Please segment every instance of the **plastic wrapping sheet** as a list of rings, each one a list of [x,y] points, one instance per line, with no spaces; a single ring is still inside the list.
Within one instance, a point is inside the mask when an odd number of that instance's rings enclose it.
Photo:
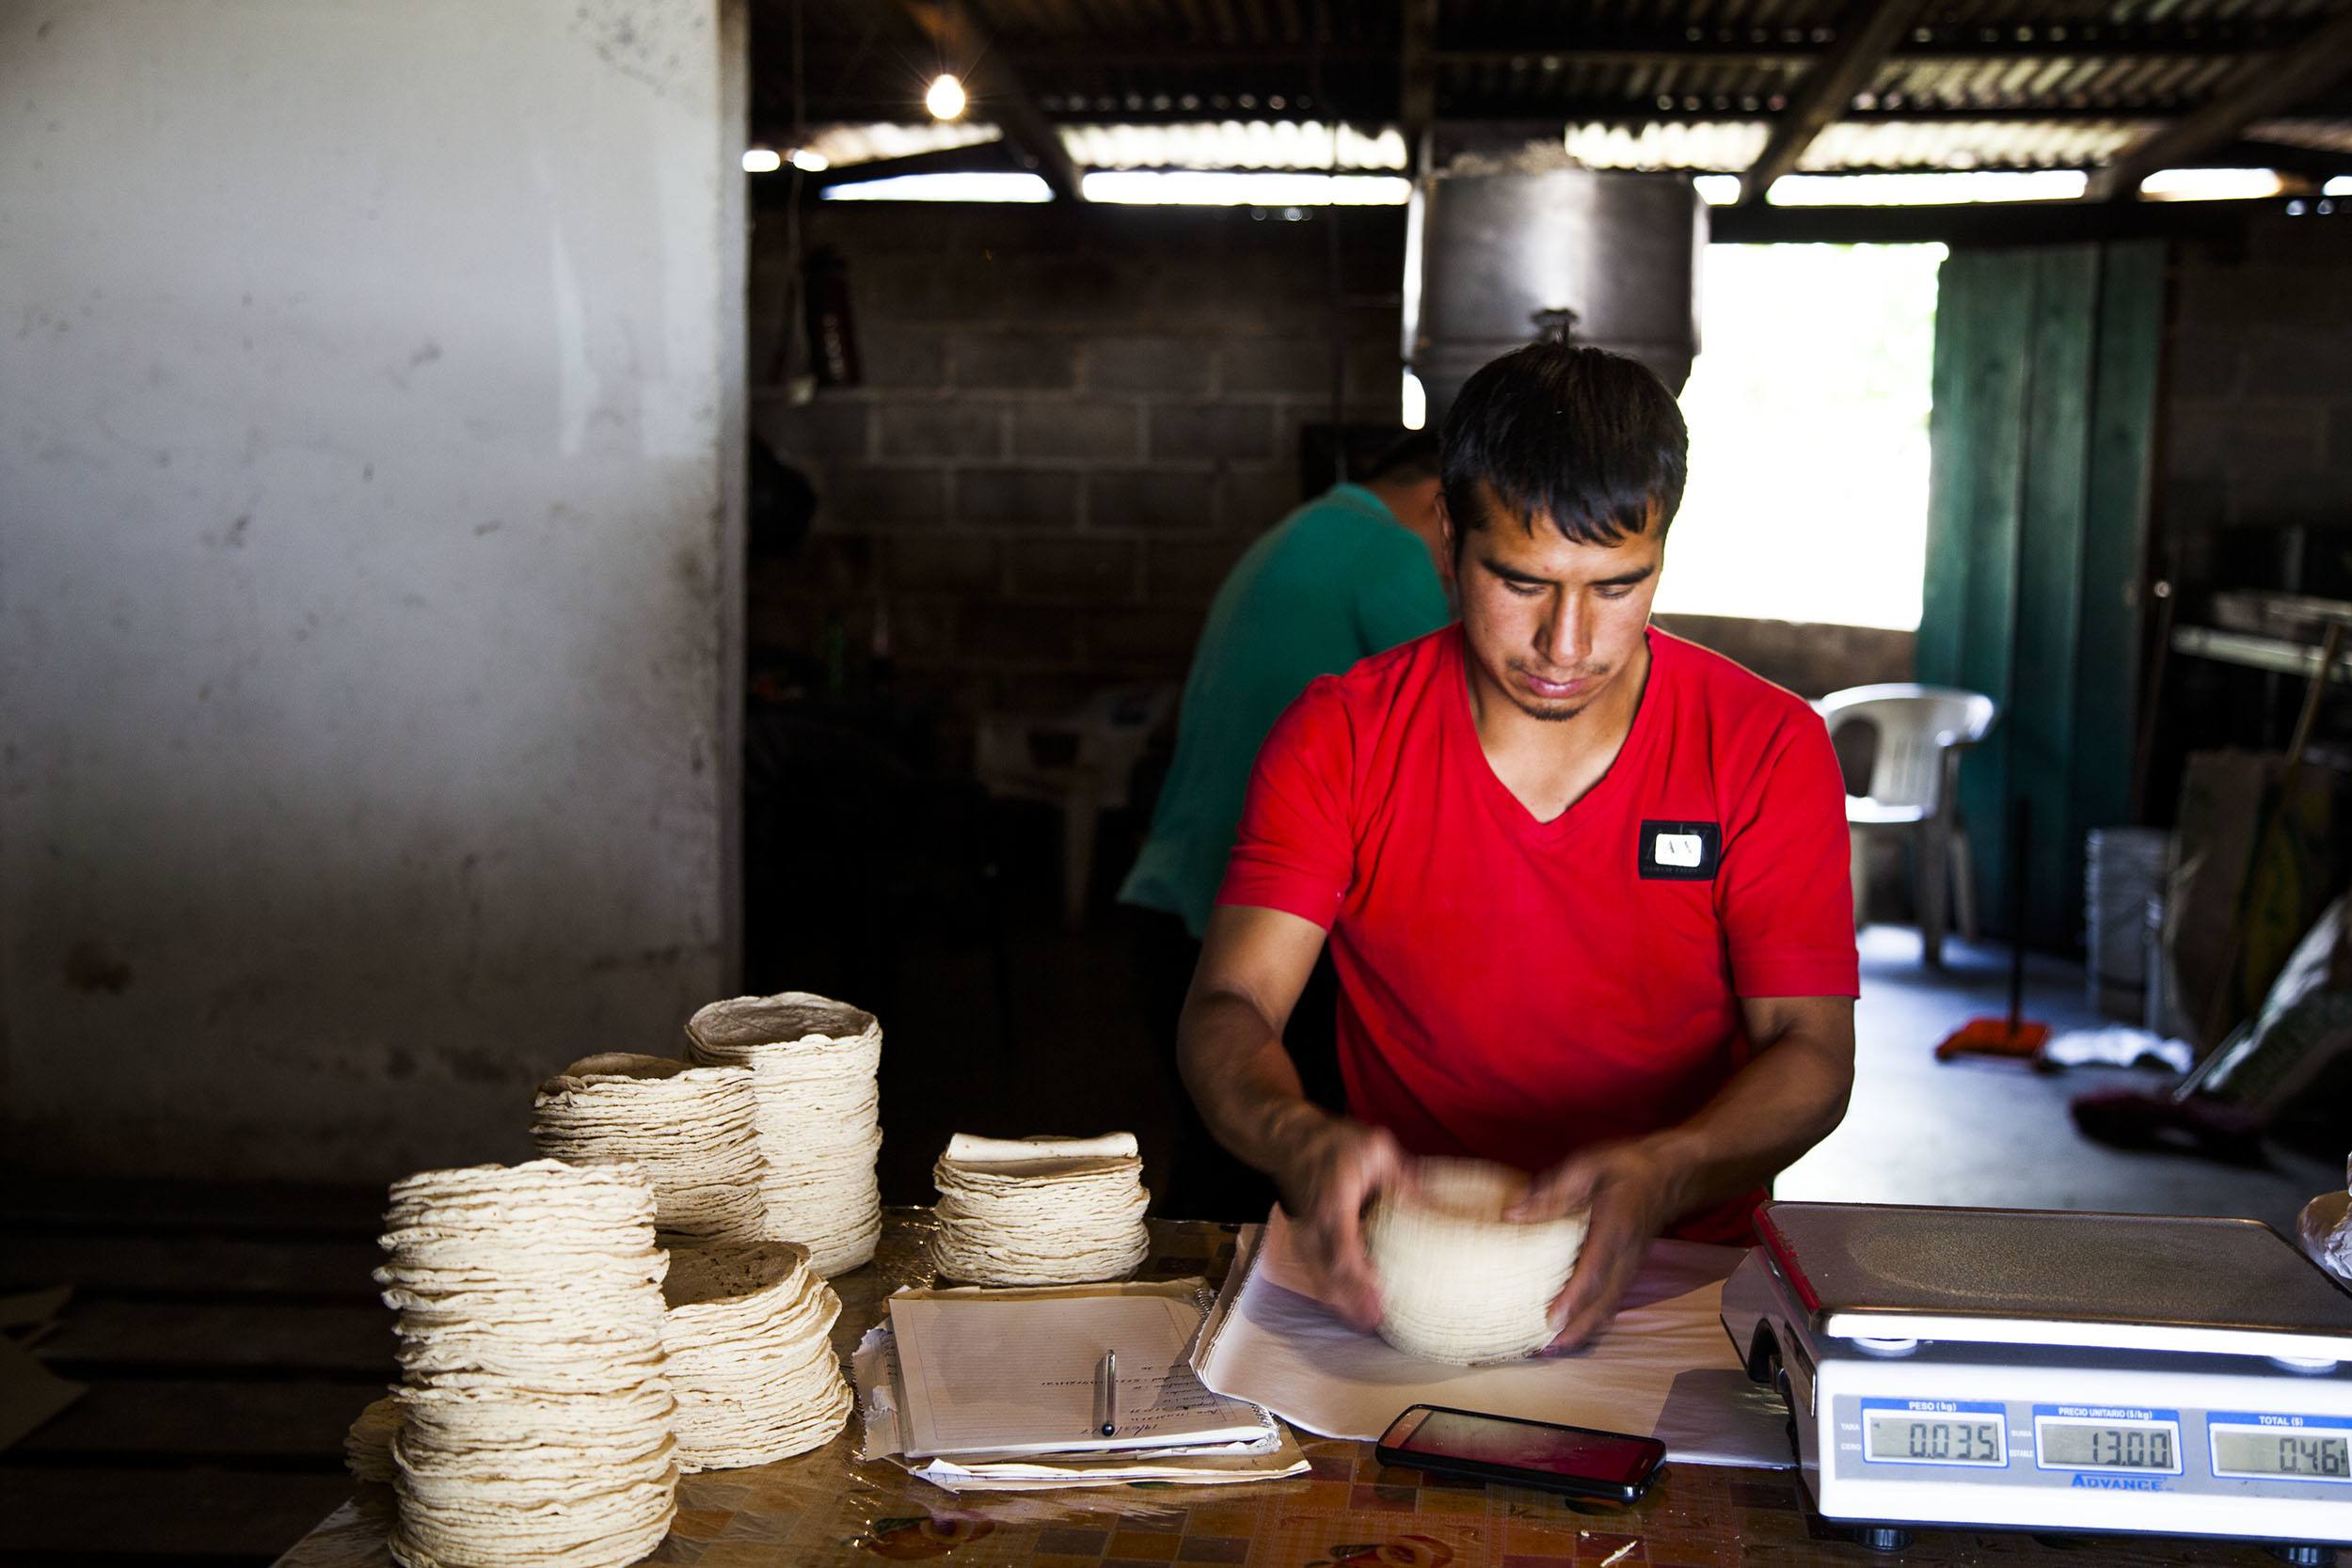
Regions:
[[[1278,1210],[1267,1227],[1250,1227],[1250,1262],[1231,1276],[1194,1360],[1204,1383],[1218,1392],[1257,1403],[1308,1430],[1342,1438],[1375,1439],[1405,1409],[1421,1402],[1660,1437],[1667,1444],[1670,1463],[1778,1467],[1793,1464],[1785,1432],[1787,1411],[1772,1392],[1752,1382],[1720,1324],[1721,1285],[1742,1255],[1738,1249],[1656,1241],[1608,1329],[1576,1355],[1465,1367],[1424,1360],[1348,1325],[1312,1294],[1313,1283],[1289,1252],[1287,1225]]]
[[[1602,1564],[1772,1564],[1774,1568],[1823,1568],[1877,1560],[1807,1526],[1803,1493],[1791,1473],[1670,1465],[1641,1502],[1625,1509],[1379,1465],[1369,1444],[1300,1435],[1311,1472],[1287,1481],[1205,1489],[1149,1487],[953,1497],[889,1464],[857,1461],[855,1425],[821,1449],[767,1465],[683,1477],[671,1534],[646,1563],[736,1568],[912,1561],[968,1568],[1114,1562],[1324,1564],[1333,1568],[1467,1568],[1509,1558],[1530,1568]],[[831,1281],[845,1302],[833,1341],[846,1358],[891,1290],[930,1280],[928,1216],[919,1211],[891,1211],[874,1263]],[[390,1568],[383,1542],[395,1507],[390,1487],[366,1486],[281,1559],[279,1568]],[[1142,1277],[1222,1279],[1233,1254],[1233,1227],[1152,1221],[1153,1249]],[[2014,1535],[1944,1532],[1923,1538],[1919,1560],[2017,1568],[2084,1564],[2084,1554]],[[2097,1542],[2099,1568],[2268,1561],[2256,1548],[2110,1537]]]

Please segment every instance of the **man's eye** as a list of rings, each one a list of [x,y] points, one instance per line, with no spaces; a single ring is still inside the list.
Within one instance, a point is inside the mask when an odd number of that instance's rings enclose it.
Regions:
[[[1630,585],[1600,587],[1596,591],[1601,598],[1609,600],[1620,600],[1628,597],[1632,590]]]
[[[1518,596],[1533,598],[1546,592],[1545,585],[1527,583],[1506,579],[1504,585],[1509,592]]]

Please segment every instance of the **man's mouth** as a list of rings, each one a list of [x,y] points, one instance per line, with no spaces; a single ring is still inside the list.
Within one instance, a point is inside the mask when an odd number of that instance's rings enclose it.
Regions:
[[[1589,689],[1598,677],[1590,674],[1556,679],[1546,678],[1524,669],[1521,673],[1534,695],[1546,699],[1562,699],[1573,697]]]

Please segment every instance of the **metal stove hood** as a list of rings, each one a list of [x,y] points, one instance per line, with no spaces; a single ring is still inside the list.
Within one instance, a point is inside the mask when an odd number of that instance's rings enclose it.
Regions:
[[[1708,211],[1687,176],[1598,171],[1571,166],[1523,169],[1488,158],[1462,157],[1417,181],[1409,207],[1404,289],[1403,353],[1425,394],[1434,429],[1470,373],[1503,353],[1550,336],[1609,349],[1644,361],[1679,394],[1699,347],[1698,305],[1699,261],[1708,242]]]

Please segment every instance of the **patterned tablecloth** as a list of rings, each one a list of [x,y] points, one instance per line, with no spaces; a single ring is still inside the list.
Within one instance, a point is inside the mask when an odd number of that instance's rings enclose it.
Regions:
[[[1140,1486],[1040,1494],[953,1497],[889,1465],[858,1462],[854,1422],[825,1449],[768,1466],[684,1477],[671,1536],[645,1562],[715,1568],[906,1560],[960,1568],[1237,1564],[1287,1568],[1528,1568],[1764,1565],[1938,1563],[2123,1568],[2160,1564],[2275,1564],[2260,1548],[2155,1541],[1931,1531],[1902,1554],[1874,1554],[1810,1523],[1794,1472],[1671,1466],[1635,1507],[1584,1505],[1534,1490],[1470,1482],[1378,1465],[1370,1444],[1303,1437],[1313,1472],[1281,1481],[1207,1489]],[[845,1305],[834,1339],[844,1360],[895,1288],[929,1282],[927,1211],[891,1211],[875,1264],[833,1281]],[[278,1568],[389,1568],[383,1539],[393,1502],[389,1487],[367,1486],[283,1556]],[[1154,1247],[1142,1276],[1222,1278],[1233,1254],[1234,1228],[1203,1223],[1152,1221]]]

